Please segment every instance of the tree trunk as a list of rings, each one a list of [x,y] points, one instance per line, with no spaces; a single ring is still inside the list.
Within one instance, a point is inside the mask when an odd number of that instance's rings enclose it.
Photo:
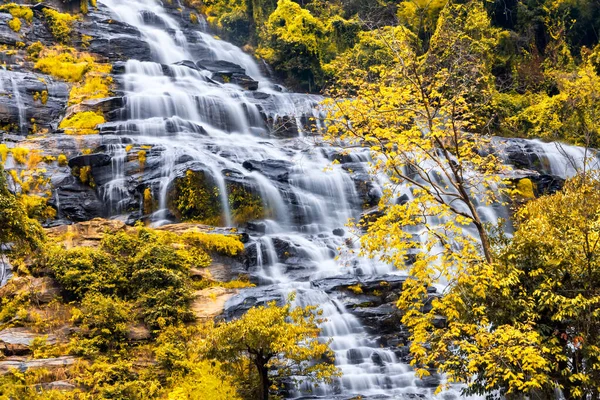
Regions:
[[[260,398],[263,400],[269,400],[269,391],[270,383],[268,375],[268,369],[266,366],[266,361],[261,358],[262,357],[257,357],[255,362],[257,367],[260,379]]]

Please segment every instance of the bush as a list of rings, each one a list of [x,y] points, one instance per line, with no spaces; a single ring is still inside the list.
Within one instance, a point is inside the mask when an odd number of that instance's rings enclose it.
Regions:
[[[79,322],[81,329],[77,334],[77,340],[74,341],[74,351],[79,354],[86,355],[92,355],[100,351],[113,351],[119,348],[122,344],[126,342],[128,330],[127,324],[133,321],[132,307],[126,302],[111,296],[105,296],[99,293],[92,292],[88,292],[82,300],[79,312],[75,313],[73,319]]]
[[[109,295],[115,295],[127,292],[128,279],[125,268],[122,264],[118,263],[105,252],[93,248],[79,247],[67,250],[60,247],[52,247],[48,253],[47,261],[57,280],[70,298],[82,299],[86,293],[91,291]]]
[[[95,134],[99,131],[95,128],[99,125],[105,123],[105,119],[103,115],[99,113],[91,111],[83,111],[75,114],[71,117],[63,119],[58,128],[64,129],[66,134],[76,134],[80,135],[91,134]]]
[[[78,19],[69,14],[56,11],[49,8],[44,8],[43,13],[46,18],[49,28],[52,34],[59,42],[64,43],[69,43],[71,39],[72,25]]]

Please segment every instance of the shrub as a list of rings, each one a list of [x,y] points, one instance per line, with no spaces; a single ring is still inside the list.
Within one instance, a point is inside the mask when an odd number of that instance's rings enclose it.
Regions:
[[[60,247],[53,247],[48,252],[47,262],[57,280],[62,286],[69,297],[80,299],[84,297],[87,292],[92,291],[108,295],[127,292],[127,277],[125,273],[125,268],[114,260],[106,253],[96,249],[83,247],[79,247],[67,250]]]
[[[93,69],[95,65],[95,60],[90,54],[77,52],[75,49],[62,46],[58,46],[41,50],[38,53],[38,45],[31,52],[37,52],[39,58],[34,67],[44,73],[69,82],[77,82],[81,81],[85,73]]]
[[[74,314],[73,319],[80,323],[81,330],[78,334],[79,340],[75,347],[76,352],[82,354],[87,354],[102,351],[114,350],[127,340],[128,329],[127,324],[132,321],[132,308],[128,303],[112,296],[106,296],[96,292],[88,292],[82,300],[80,310]]]
[[[77,20],[77,18],[66,13],[61,13],[57,11],[53,10],[49,8],[45,8],[43,11],[45,17],[48,23],[48,27],[53,35],[58,41],[62,43],[66,43],[70,42],[71,36],[72,27],[73,23]]]
[[[85,112],[80,112],[68,118],[62,120],[59,126],[62,130],[63,128],[67,134],[77,134],[81,135],[90,134],[95,134],[99,131],[95,128],[99,125],[105,122],[104,116],[99,113],[91,111],[83,111]]]
[[[16,18],[14,18],[8,22],[8,25],[13,31],[18,32],[20,31],[22,25],[20,19],[15,17]]]

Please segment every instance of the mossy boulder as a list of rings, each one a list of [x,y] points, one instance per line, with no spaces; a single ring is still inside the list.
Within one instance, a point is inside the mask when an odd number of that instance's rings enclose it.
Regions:
[[[168,207],[178,220],[199,223],[216,226],[221,226],[226,224],[221,196],[221,191],[210,175],[203,171],[187,170],[183,176],[177,178],[172,182],[168,197]],[[226,182],[227,202],[231,213],[232,223],[237,226],[244,225],[250,221],[268,217],[269,213],[264,207],[262,199],[251,185],[236,181]]]

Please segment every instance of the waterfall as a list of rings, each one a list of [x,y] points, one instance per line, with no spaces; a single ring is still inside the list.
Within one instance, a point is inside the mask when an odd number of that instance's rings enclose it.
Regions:
[[[320,142],[301,129],[303,120],[321,115],[317,106],[321,96],[289,93],[263,76],[261,69],[254,59],[232,44],[216,39],[202,29],[194,32],[183,31],[175,19],[156,0],[99,0],[99,5],[108,7],[115,19],[137,27],[153,52],[153,62],[128,61],[121,79],[125,98],[121,120],[110,122],[111,130],[102,136],[113,159],[111,180],[100,187],[113,215],[118,215],[132,199],[127,180],[133,175],[158,189],[158,210],[152,217],[154,225],[168,221],[168,192],[173,180],[190,168],[203,171],[218,188],[225,223],[231,226],[233,219],[228,200],[227,183],[231,178],[254,186],[261,195],[264,208],[271,211],[268,219],[254,223],[248,246],[256,253],[253,267],[261,285],[248,289],[228,302],[227,307],[233,310],[250,297],[263,298],[270,292],[283,299],[292,291],[298,293],[294,301],[299,305],[319,305],[326,320],[321,329],[324,340],[332,338],[336,364],[344,375],[332,384],[317,388],[301,387],[289,390],[290,397],[304,396],[310,388],[313,396],[348,398],[355,396],[386,398],[438,398],[434,393],[437,382],[418,380],[393,344],[384,345],[381,336],[369,331],[344,305],[344,294],[327,288],[327,282],[401,281],[404,277],[401,271],[377,261],[356,257],[346,262],[336,261],[337,250],[353,239],[344,227],[350,218],[359,218],[363,210],[363,199],[350,170],[368,175],[370,156],[363,148],[351,151],[345,164],[337,165],[331,161],[343,151]],[[195,67],[197,61],[227,61],[241,67],[248,77],[258,82],[258,89],[254,92],[232,83],[219,83],[212,79],[210,71]],[[148,172],[129,172],[122,166],[127,157],[124,144],[149,147]],[[297,124],[298,136],[279,138],[264,119],[284,124]],[[506,214],[505,208],[480,205],[479,210],[491,221]],[[373,196],[380,195],[386,179],[380,176],[370,182]],[[438,397],[446,399],[459,399],[459,387],[454,386]],[[562,162],[547,150],[550,169]],[[202,53],[194,50],[199,42],[202,46]]]

